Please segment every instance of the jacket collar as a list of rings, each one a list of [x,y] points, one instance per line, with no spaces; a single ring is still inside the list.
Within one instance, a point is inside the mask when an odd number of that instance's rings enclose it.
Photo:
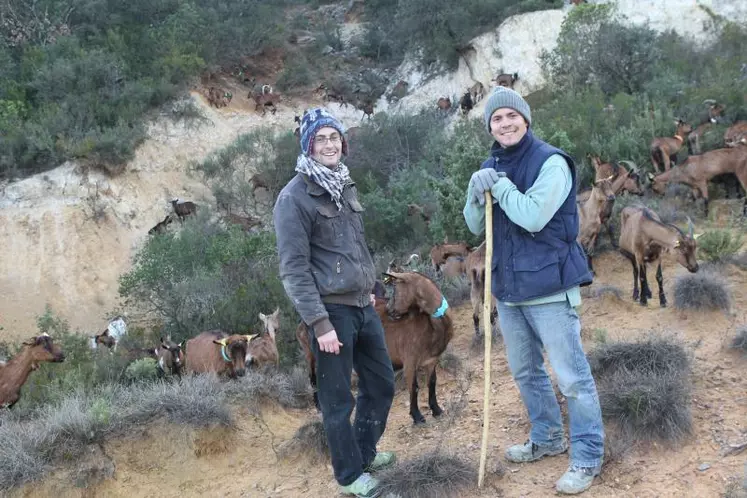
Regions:
[[[317,197],[327,193],[325,189],[310,179],[308,175],[301,173],[297,174],[302,178],[306,185],[306,192],[310,195]],[[347,187],[355,185],[355,182],[351,181],[351,182],[346,184],[344,191],[348,191]]]

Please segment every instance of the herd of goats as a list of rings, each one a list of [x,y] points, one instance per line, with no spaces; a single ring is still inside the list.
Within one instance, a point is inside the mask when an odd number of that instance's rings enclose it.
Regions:
[[[592,186],[577,193],[580,223],[578,240],[588,256],[589,268],[593,272],[592,257],[601,229],[606,227],[611,243],[631,262],[633,273],[633,299],[645,305],[652,296],[647,277],[647,267],[655,267],[660,306],[666,306],[661,263],[662,253],[672,253],[678,262],[690,272],[698,271],[696,235],[689,219],[687,233],[671,223],[665,223],[651,208],[631,205],[622,209],[620,216],[620,234],[616,243],[610,221],[616,196],[623,194],[644,195],[646,188],[663,195],[668,184],[679,183],[689,185],[695,198],[703,197],[706,214],[708,209],[708,181],[722,175],[734,176],[743,189],[747,190],[747,121],[733,122],[724,134],[724,147],[701,153],[700,142],[705,131],[723,119],[724,105],[706,100],[707,113],[695,128],[682,120],[676,120],[674,136],[655,138],[649,145],[653,171],[643,178],[635,164],[629,161],[606,163],[597,156],[588,156],[596,173]],[[439,287],[432,279],[408,268],[417,257],[413,255],[405,264],[391,261],[382,281],[377,281],[374,291],[375,307],[384,325],[386,343],[393,366],[403,371],[410,398],[410,414],[416,425],[425,421],[417,402],[418,385],[417,372],[424,368],[428,374],[428,405],[434,417],[442,413],[436,398],[436,365],[453,336],[452,310],[439,314],[443,297]],[[148,357],[155,359],[159,376],[168,374],[180,377],[183,371],[194,373],[212,372],[230,377],[244,376],[248,367],[280,363],[275,337],[279,326],[279,309],[270,315],[259,314],[264,328],[259,334],[232,334],[219,330],[206,331],[180,344],[162,338],[160,344],[151,349],[124,349],[127,357],[133,359]],[[436,275],[451,277],[465,275],[470,283],[475,340],[481,339],[479,316],[482,308],[485,267],[485,242],[475,249],[465,243],[444,241],[430,249],[430,260]],[[0,407],[9,407],[18,401],[22,385],[41,362],[64,362],[64,352],[46,333],[23,343],[21,351],[7,362],[0,362]],[[173,212],[150,230],[150,234],[161,233],[175,218],[181,221],[197,212],[197,204],[172,199]],[[115,350],[127,328],[111,326],[91,339],[93,349],[102,346]],[[296,337],[305,354],[312,386],[316,385],[314,358],[306,325],[301,321],[296,330]],[[258,224],[257,220],[247,219],[229,213],[225,220],[240,225],[248,231]],[[690,156],[680,164],[675,164],[677,153],[687,143]],[[423,209],[411,203],[407,213],[421,215],[428,221]],[[519,75],[513,74],[501,79],[498,83],[510,87]],[[495,333],[496,312],[494,300],[490,317],[491,333]],[[469,97],[479,101],[481,89],[475,86],[467,92]],[[747,198],[742,209],[747,210]]]

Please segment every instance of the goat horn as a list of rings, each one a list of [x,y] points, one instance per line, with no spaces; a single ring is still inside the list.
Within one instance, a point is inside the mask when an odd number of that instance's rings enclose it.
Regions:
[[[414,260],[419,260],[420,258],[418,254],[413,253],[409,258],[406,264],[407,265],[411,264],[413,261]]]
[[[622,160],[617,163],[624,165],[627,165],[629,169],[637,173],[639,172],[637,164],[632,161],[628,160]]]
[[[613,174],[603,180],[604,181],[610,181],[616,176]]]
[[[703,102],[703,104],[716,104],[717,102],[716,100],[712,99],[705,99]]]
[[[258,334],[248,334],[250,335],[245,335],[247,342],[249,342],[254,338],[258,336]]]

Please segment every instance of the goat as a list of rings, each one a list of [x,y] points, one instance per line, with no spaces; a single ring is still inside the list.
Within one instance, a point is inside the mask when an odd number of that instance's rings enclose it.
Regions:
[[[99,344],[108,347],[111,351],[116,351],[119,342],[123,336],[127,334],[127,326],[123,317],[119,316],[111,320],[105,330],[99,334],[91,337],[90,341],[91,349],[96,350]]]
[[[677,261],[690,272],[694,273],[698,271],[696,252],[697,246],[692,223],[688,218],[689,234],[685,235],[676,225],[663,223],[655,212],[645,207],[628,206],[621,211],[621,232],[619,240],[619,249],[621,254],[631,262],[633,269],[633,301],[639,300],[639,290],[638,283],[640,279],[640,304],[646,307],[648,298],[652,297],[646,274],[646,267],[649,263],[657,265],[656,278],[659,289],[659,299],[661,307],[666,307],[667,303],[663,288],[663,278],[661,264],[661,256],[662,252],[676,251]]]
[[[393,88],[390,93],[392,99],[400,100],[402,98],[407,94],[407,90],[409,85],[410,84],[403,80],[399,80],[397,84]]]
[[[24,348],[13,358],[0,366],[0,408],[10,408],[20,399],[21,389],[32,371],[37,370],[41,362],[63,362],[65,358],[63,351],[52,339],[47,333],[40,335],[22,343]]]
[[[245,361],[249,342],[257,335],[230,335],[220,330],[212,330],[201,333],[186,342],[186,359],[185,364],[186,370],[195,373],[204,373],[213,372],[219,375],[224,374],[232,378],[244,376],[246,371]]]
[[[420,217],[427,226],[430,224],[431,219],[430,215],[423,206],[417,204],[411,203],[407,205],[407,215],[410,217]]]
[[[445,263],[449,256],[467,256],[470,252],[470,248],[468,244],[464,242],[449,243],[446,237],[443,244],[438,244],[432,247],[430,251],[430,255],[432,264],[436,273],[440,273],[440,266]]]
[[[650,157],[655,171],[661,172],[660,166],[667,172],[670,168],[670,163],[676,163],[676,156],[684,141],[692,130],[692,126],[680,119],[675,121],[676,130],[673,137],[658,137],[653,139],[650,145]]]
[[[355,107],[363,112],[363,118],[368,117],[369,121],[374,113],[374,105],[369,99],[363,102],[359,102]]]
[[[681,183],[691,186],[694,198],[702,197],[704,201],[704,212],[707,217],[709,204],[708,181],[718,175],[729,173],[735,174],[743,189],[747,190],[747,145],[742,145],[734,148],[725,148],[712,150],[700,155],[689,156],[681,165],[666,172],[655,176],[650,173],[649,178],[652,190],[657,194],[664,195],[667,183]],[[743,211],[747,216],[747,197],[743,206]]]
[[[214,87],[210,87],[207,92],[206,96],[209,104],[217,108],[224,107],[230,103],[232,99],[232,93],[224,91],[218,88]]]
[[[452,105],[449,97],[440,97],[437,102],[437,107],[442,111],[446,111],[450,109]]]
[[[270,315],[266,315],[260,312],[259,317],[263,324],[264,328],[264,332],[248,344],[245,362],[248,366],[267,364],[273,364],[279,367],[279,355],[276,343],[276,332],[279,328],[279,307]]]
[[[722,115],[725,109],[725,105],[719,104],[713,100],[707,100],[703,102],[709,106],[706,114],[701,119],[699,124],[688,136],[688,154],[701,154],[700,139],[713,125],[722,119]]]
[[[194,203],[190,201],[180,201],[177,197],[171,200],[171,204],[175,214],[179,217],[181,223],[188,216],[196,214],[198,206]]]
[[[485,242],[484,242],[466,256],[466,268],[470,284],[470,298],[473,310],[473,324],[475,334],[473,340],[478,343],[481,339],[482,335],[479,325],[480,316],[484,303],[485,265],[486,249]],[[495,326],[497,315],[497,300],[492,296],[490,321],[491,325],[491,335],[495,335]]]
[[[445,277],[455,278],[466,274],[466,260],[464,256],[450,256],[442,266],[442,275]]]
[[[508,74],[510,73],[500,73],[495,78],[491,79],[491,82],[495,82],[496,86],[502,86],[507,87],[513,89],[516,81],[519,79],[518,73]]]
[[[325,84],[320,84],[318,88],[314,90],[319,93],[319,91],[323,92],[323,99],[327,102],[333,100],[340,104],[343,107],[347,107],[348,104],[344,96],[343,92],[335,89],[331,89]]]
[[[440,356],[444,351],[453,336],[453,322],[445,299],[435,283],[420,273],[412,272],[403,273],[394,272],[385,274],[385,282],[393,288],[392,295],[388,300],[376,299],[375,308],[383,324],[387,349],[394,370],[402,369],[409,389],[410,414],[415,424],[425,423],[425,419],[419,409],[417,397],[418,390],[417,373],[420,368],[428,369],[428,403],[434,418],[439,416],[444,412],[437,403],[436,390],[436,367]],[[309,366],[311,385],[316,388],[315,360],[310,347],[311,335],[302,321],[295,332],[304,352]]]
[[[482,83],[478,81],[472,86],[468,89],[471,99],[475,105],[484,97],[485,90]]]
[[[610,181],[612,177],[596,181],[592,187],[590,197],[584,202],[580,203],[579,214],[579,232],[576,240],[581,244],[587,256],[589,270],[594,274],[592,262],[592,258],[598,235],[603,225],[602,214],[608,204],[611,205],[615,199],[615,195]]]
[[[469,90],[467,90],[460,100],[460,103],[459,103],[462,114],[468,114],[474,107],[472,99]]]
[[[413,252],[405,263],[401,265],[397,262],[396,258],[392,259],[388,264],[387,268],[387,272],[396,272],[401,273],[407,271],[404,267],[409,267],[411,264],[416,263],[420,260],[420,256]]]
[[[280,95],[275,93],[270,85],[263,85],[261,93],[249,94],[248,98],[254,100],[255,104],[255,113],[262,109],[262,116],[266,115],[267,109],[268,107],[274,116],[277,110],[276,103],[280,101]]]
[[[257,226],[261,226],[262,222],[259,218],[248,216],[242,216],[231,213],[228,213],[224,219],[226,222],[239,226],[248,233],[251,229]]]
[[[632,161],[621,161],[616,164],[602,163],[597,159],[600,168],[596,168],[595,180],[603,179],[602,173],[613,173],[606,178],[612,177],[611,183],[612,191],[616,196],[626,192],[632,194],[640,196],[644,195],[645,191],[641,184],[637,166]],[[606,228],[612,248],[617,248],[617,242],[613,234],[614,230],[612,216],[614,201],[605,202],[605,206],[600,214],[601,222]],[[576,202],[581,204],[587,201],[591,195],[592,189],[588,188],[578,192],[576,196]],[[629,164],[630,170],[625,168],[624,163]]]
[[[159,378],[163,378],[167,371],[172,375],[181,378],[182,369],[184,363],[183,342],[176,344],[168,337],[165,341],[162,336],[160,340],[160,347],[155,348],[155,353],[157,361],[157,374]]]
[[[169,213],[164,219],[164,220],[158,223],[150,229],[147,234],[152,235],[165,233],[167,229],[167,226],[173,222],[173,216]]]
[[[739,143],[747,145],[747,121],[737,121],[727,129],[724,135],[724,143],[726,147],[736,147]]]

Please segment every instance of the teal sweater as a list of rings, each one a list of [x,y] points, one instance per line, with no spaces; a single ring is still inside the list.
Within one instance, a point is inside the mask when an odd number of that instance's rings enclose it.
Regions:
[[[570,168],[562,156],[554,154],[545,161],[534,184],[523,195],[508,178],[502,177],[493,186],[491,190],[493,200],[512,222],[532,233],[541,231],[564,202],[569,194],[573,185]],[[472,192],[468,187],[467,200],[463,213],[469,230],[477,236],[485,232],[485,207],[472,201]],[[571,306],[577,306],[581,304],[580,288],[577,286],[571,289],[549,296],[522,302],[504,304],[511,305],[535,305],[568,300]]]

